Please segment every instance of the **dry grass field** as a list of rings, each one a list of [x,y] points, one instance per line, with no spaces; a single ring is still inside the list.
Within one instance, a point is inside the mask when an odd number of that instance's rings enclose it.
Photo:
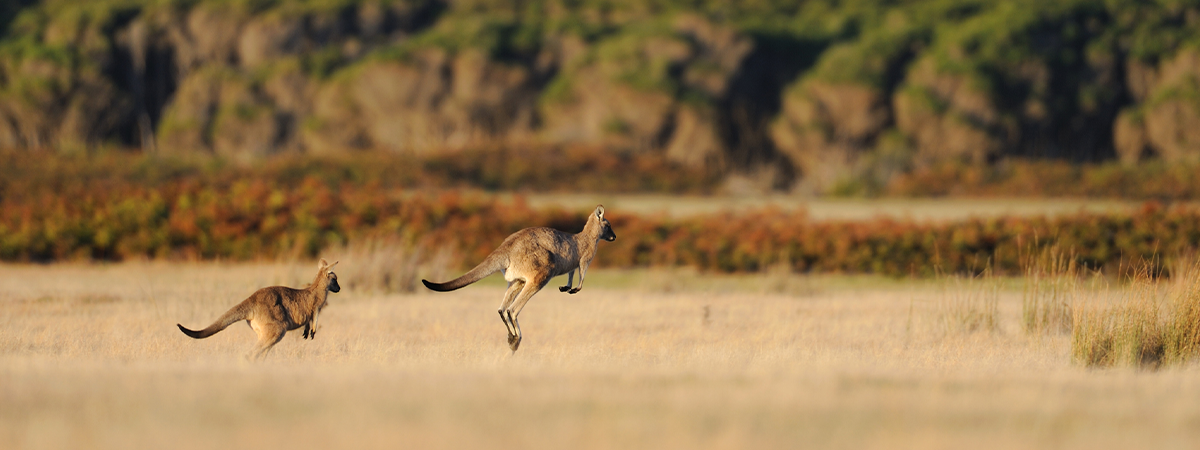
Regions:
[[[316,341],[305,341],[294,331],[261,363],[245,362],[254,334],[240,323],[206,340],[187,339],[174,324],[200,328],[260,286],[308,284],[316,264],[129,263],[110,265],[0,266],[0,448],[201,449],[230,448],[651,448],[662,449],[833,448],[1011,449],[1193,448],[1200,439],[1200,373],[1192,364],[1163,370],[1087,369],[1071,362],[1069,334],[1028,335],[1021,327],[1021,280],[1001,280],[993,291],[968,283],[832,276],[714,276],[683,271],[629,272],[593,270],[582,293],[568,296],[551,287],[536,296],[520,318],[526,336],[520,351],[510,356],[496,311],[503,288],[497,277],[452,293],[375,294],[352,288],[332,296]],[[994,294],[989,326],[955,327],[958,308],[981,293]],[[345,283],[354,262],[343,258],[340,273]]]

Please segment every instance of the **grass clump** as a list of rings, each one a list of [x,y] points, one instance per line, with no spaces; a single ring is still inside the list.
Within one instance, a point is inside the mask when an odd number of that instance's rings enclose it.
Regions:
[[[996,333],[1000,330],[1000,320],[998,307],[1001,288],[1001,281],[989,267],[977,275],[948,277],[943,285],[947,289],[939,306],[938,322],[945,332],[967,334],[978,332]]]
[[[1080,313],[1076,318],[1076,325],[1072,334],[1072,356],[1078,362],[1089,367],[1127,366],[1153,369],[1162,367],[1183,365],[1200,356],[1200,263],[1192,262],[1168,284],[1152,277],[1149,269],[1137,271],[1116,306]]]
[[[417,291],[420,286],[419,280],[423,278],[436,279],[445,279],[453,267],[452,252],[444,248],[431,250],[426,246],[418,246],[395,237],[379,237],[362,239],[329,248],[324,252],[335,257],[356,263],[338,269],[343,276],[346,287],[356,291],[378,293],[409,293]]]
[[[1026,266],[1025,275],[1025,286],[1023,291],[1021,324],[1026,333],[1035,335],[1065,333],[1071,332],[1074,324],[1073,312],[1081,287],[1081,270],[1076,260],[1055,251],[1049,251],[1032,263]]]

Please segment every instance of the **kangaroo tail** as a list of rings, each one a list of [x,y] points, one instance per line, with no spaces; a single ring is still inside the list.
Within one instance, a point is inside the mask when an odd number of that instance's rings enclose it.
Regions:
[[[441,292],[452,291],[466,286],[475,282],[504,268],[506,263],[503,257],[496,252],[494,252],[474,268],[463,275],[453,280],[443,283],[435,283],[422,279],[422,283],[429,289]]]
[[[198,331],[189,329],[177,323],[178,328],[185,334],[190,337],[197,339],[201,339],[206,338],[221,331],[231,325],[248,317],[241,303],[228,311],[220,317],[212,324],[206,328]]]

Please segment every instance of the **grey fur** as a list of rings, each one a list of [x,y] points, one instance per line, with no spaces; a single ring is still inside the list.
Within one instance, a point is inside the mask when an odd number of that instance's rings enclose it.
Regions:
[[[289,331],[304,327],[303,335],[304,339],[313,339],[317,330],[317,319],[321,310],[326,306],[329,292],[340,292],[340,287],[332,267],[338,263],[329,264],[323,259],[319,261],[318,273],[314,282],[304,289],[296,289],[282,286],[274,286],[260,289],[243,301],[226,312],[212,324],[203,330],[195,331],[176,324],[184,334],[196,339],[203,339],[219,332],[237,322],[245,319],[258,336],[258,343],[249,355],[253,359],[261,358]]]
[[[437,291],[450,291],[464,287],[498,271],[503,271],[508,287],[498,312],[508,331],[509,348],[515,353],[523,338],[517,318],[527,302],[555,276],[568,274],[567,285],[560,287],[560,291],[575,294],[581,290],[586,272],[597,251],[599,240],[612,241],[616,239],[609,222],[604,216],[604,208],[600,204],[590,216],[583,230],[576,235],[544,227],[523,229],[509,236],[482,262],[462,276],[444,283],[433,283],[426,280],[421,280],[427,288]],[[578,270],[580,283],[572,288],[574,274]]]

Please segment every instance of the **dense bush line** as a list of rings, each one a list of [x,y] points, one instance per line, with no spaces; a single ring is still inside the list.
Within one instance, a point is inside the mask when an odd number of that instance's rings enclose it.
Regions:
[[[402,239],[420,248],[448,246],[467,264],[481,259],[509,233],[528,226],[548,226],[565,230],[579,230],[590,207],[576,211],[534,210],[519,198],[512,202],[495,201],[491,196],[382,187],[379,183],[355,183],[309,175],[279,183],[263,178],[165,178],[152,186],[114,179],[86,182],[65,173],[54,181],[35,183],[7,175],[0,191],[0,259],[6,261],[119,260],[134,258],[203,259],[249,259],[311,256],[328,247],[380,235]],[[991,264],[999,272],[1020,273],[1025,256],[1054,245],[1088,268],[1114,268],[1127,261],[1194,251],[1200,243],[1200,211],[1148,205],[1133,214],[1083,214],[1061,217],[977,219],[948,223],[928,223],[882,219],[859,222],[818,222],[802,214],[769,210],[737,215],[716,215],[678,219],[632,216],[613,209],[610,217],[621,238],[601,250],[598,263],[601,267],[694,266],[706,270],[735,272],[754,271],[782,265],[801,272],[841,272],[930,275],[938,270],[976,272]]]
[[[1168,209],[1149,204],[1136,213],[1125,215],[1081,214],[1055,218],[1038,217],[1026,218],[973,219],[949,223],[922,223],[885,219],[857,222],[818,222],[807,220],[804,214],[767,211],[749,214],[716,216],[674,221],[643,218],[614,219],[614,224],[634,238],[616,242],[602,255],[609,264],[620,266],[664,265],[690,265],[718,271],[758,271],[780,264],[800,272],[839,272],[929,276],[941,271],[978,273],[989,267],[1000,273],[1021,274],[1031,257],[1048,248],[1062,249],[1087,268],[1113,270],[1160,255],[1182,254],[1194,250],[1200,241],[1199,213],[1181,208]]]

